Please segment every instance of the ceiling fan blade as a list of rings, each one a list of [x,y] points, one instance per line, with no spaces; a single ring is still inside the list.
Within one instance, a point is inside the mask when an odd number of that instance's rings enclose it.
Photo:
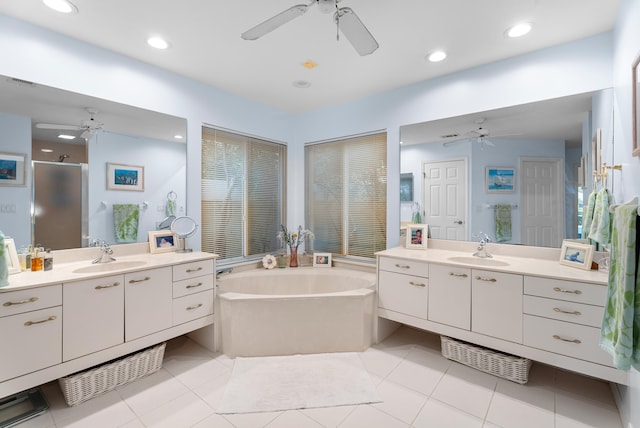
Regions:
[[[288,9],[272,17],[248,30],[241,34],[241,37],[245,40],[255,40],[276,29],[295,18],[304,14],[310,5],[299,4],[291,7]]]
[[[37,123],[36,122],[35,127],[39,129],[47,129],[62,130],[77,131],[83,129],[83,128],[78,126],[72,125],[53,124],[45,123]]]
[[[95,129],[86,129],[80,136],[80,138],[82,138],[88,141],[90,139],[94,136],[97,130]]]
[[[334,20],[338,23],[339,28],[359,54],[362,56],[368,55],[374,52],[379,46],[376,40],[351,8],[347,7],[338,9],[334,16]]]

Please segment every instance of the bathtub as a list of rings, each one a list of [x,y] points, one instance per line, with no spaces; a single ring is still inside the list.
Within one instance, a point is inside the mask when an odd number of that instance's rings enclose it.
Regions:
[[[336,268],[309,268],[254,270],[224,275],[217,280],[217,299],[222,352],[231,357],[285,355],[333,352],[364,351],[372,344],[373,333],[376,275],[372,273]]]

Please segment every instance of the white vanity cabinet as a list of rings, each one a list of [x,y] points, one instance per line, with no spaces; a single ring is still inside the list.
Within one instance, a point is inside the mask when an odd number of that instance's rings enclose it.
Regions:
[[[204,316],[213,314],[214,310],[214,265],[212,260],[202,261],[177,265],[173,266],[172,271],[174,281],[173,284],[173,324],[178,325],[198,318]]]
[[[63,361],[67,361],[111,347],[124,343],[124,275],[114,275],[99,278],[67,283],[63,284],[63,306],[64,310],[62,347],[63,351]]]
[[[599,348],[600,329],[604,313],[604,305],[606,301],[607,287],[573,281],[556,280],[534,277],[525,277],[524,326],[524,343],[530,346],[587,361],[612,366],[612,357]]]
[[[2,364],[0,364],[0,382],[31,372],[62,363],[62,286],[59,284],[25,290],[0,293],[0,341],[3,351]]]
[[[124,280],[125,286],[125,340],[130,341],[168,328],[173,325],[172,306],[173,291],[172,274],[172,267],[158,268],[125,274]]]
[[[435,322],[467,330],[471,329],[471,269],[454,266],[431,264],[429,271],[429,286],[428,319]]]
[[[378,307],[420,318],[427,319],[428,309],[428,303],[429,265],[418,261],[409,261],[390,258],[380,258],[379,262],[378,283]]]
[[[472,288],[471,309],[472,319],[471,323],[472,331],[493,337],[518,343],[522,343],[522,336],[523,276],[506,273],[472,269]]]

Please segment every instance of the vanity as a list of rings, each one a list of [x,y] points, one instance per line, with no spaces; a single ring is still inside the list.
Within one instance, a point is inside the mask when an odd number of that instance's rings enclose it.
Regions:
[[[487,247],[493,258],[472,257],[478,244],[466,242],[429,240],[427,250],[421,250],[398,247],[377,253],[378,295],[378,317],[500,351],[616,383],[628,384],[628,373],[613,368],[611,356],[599,348],[600,329],[606,301],[608,277],[606,272],[580,270],[559,264],[559,249],[492,244]]]
[[[214,308],[215,255],[201,252],[149,254],[148,243],[116,246],[114,263],[91,264],[96,255],[96,248],[67,250],[54,253],[54,267],[52,271],[26,272],[10,275],[10,285],[0,289],[0,335],[3,345],[3,363],[0,367],[0,398],[103,363],[192,331],[195,339],[210,348],[216,348],[213,331]]]

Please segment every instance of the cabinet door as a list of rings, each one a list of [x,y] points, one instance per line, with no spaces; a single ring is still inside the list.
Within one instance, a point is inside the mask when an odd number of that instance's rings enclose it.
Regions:
[[[124,321],[124,279],[122,275],[106,277],[63,284],[63,360],[66,361],[123,343]]]
[[[379,307],[425,319],[427,318],[428,283],[428,279],[422,277],[400,274],[384,271],[379,271],[379,284],[378,289]]]
[[[161,268],[125,274],[125,340],[128,341],[172,327],[172,267]]]
[[[5,317],[0,319],[0,340],[2,344],[2,364],[0,364],[0,382],[18,376],[61,363],[62,357],[62,307],[49,308]]]
[[[523,290],[523,276],[517,275],[472,269],[472,331],[494,337],[522,344]]]
[[[429,288],[428,311],[428,320],[468,330],[470,329],[471,321],[471,269],[440,265],[431,265],[430,269]]]

